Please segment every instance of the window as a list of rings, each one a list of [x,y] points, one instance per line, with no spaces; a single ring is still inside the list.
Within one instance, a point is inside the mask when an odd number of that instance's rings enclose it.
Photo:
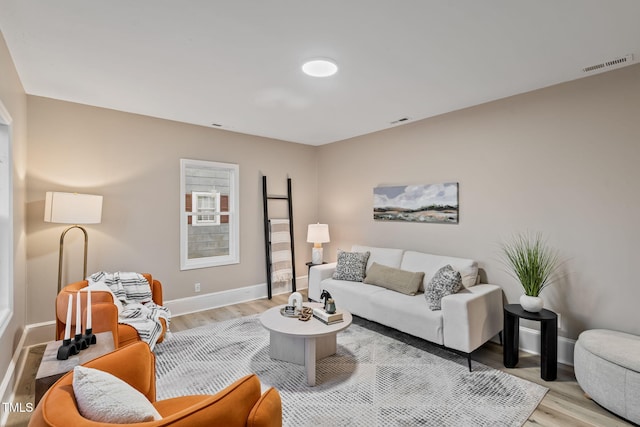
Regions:
[[[0,103],[0,334],[3,333],[10,319],[13,307],[13,291],[12,287],[13,281],[13,190],[11,138],[11,118],[1,101]]]
[[[192,207],[192,224],[195,226],[205,226],[220,225],[220,215],[216,215],[220,210],[220,194],[216,192],[197,192],[195,191],[191,193]]]
[[[239,217],[238,212],[239,166],[234,164],[196,160],[181,159],[181,185],[180,208],[181,216],[181,270],[209,267],[239,263]]]

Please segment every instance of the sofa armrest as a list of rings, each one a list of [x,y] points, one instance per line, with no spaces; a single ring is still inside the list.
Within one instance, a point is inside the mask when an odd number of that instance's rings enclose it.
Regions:
[[[446,296],[442,300],[444,346],[467,353],[471,352],[502,331],[503,327],[503,305],[502,290],[498,285],[480,284],[470,288],[464,289],[456,294]]]
[[[336,268],[337,263],[333,263],[321,264],[313,266],[310,268],[308,280],[308,298],[315,301],[320,301],[320,297],[322,289],[320,283],[324,280],[332,277],[334,272]]]

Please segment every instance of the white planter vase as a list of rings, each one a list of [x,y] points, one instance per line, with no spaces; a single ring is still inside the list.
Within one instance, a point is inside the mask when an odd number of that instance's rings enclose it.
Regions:
[[[536,313],[541,311],[543,308],[544,302],[542,298],[538,296],[538,297],[535,296],[521,295],[520,300],[520,304],[525,311]]]

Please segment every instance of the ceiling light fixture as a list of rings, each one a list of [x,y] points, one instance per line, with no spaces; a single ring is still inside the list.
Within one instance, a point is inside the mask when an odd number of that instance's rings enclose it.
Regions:
[[[310,76],[315,77],[328,77],[334,75],[338,70],[336,63],[332,60],[324,58],[317,58],[306,62],[302,65],[302,69],[304,73]]]

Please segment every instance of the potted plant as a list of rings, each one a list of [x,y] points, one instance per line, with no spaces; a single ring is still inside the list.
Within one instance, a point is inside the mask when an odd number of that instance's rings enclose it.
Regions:
[[[539,295],[542,290],[552,283],[554,272],[559,268],[559,259],[557,253],[548,247],[541,234],[532,235],[528,234],[516,234],[510,243],[502,243],[502,251],[505,263],[510,270],[511,275],[519,281],[524,290],[524,294],[520,298],[520,303],[524,310],[531,312],[540,312],[543,307],[543,301]]]

